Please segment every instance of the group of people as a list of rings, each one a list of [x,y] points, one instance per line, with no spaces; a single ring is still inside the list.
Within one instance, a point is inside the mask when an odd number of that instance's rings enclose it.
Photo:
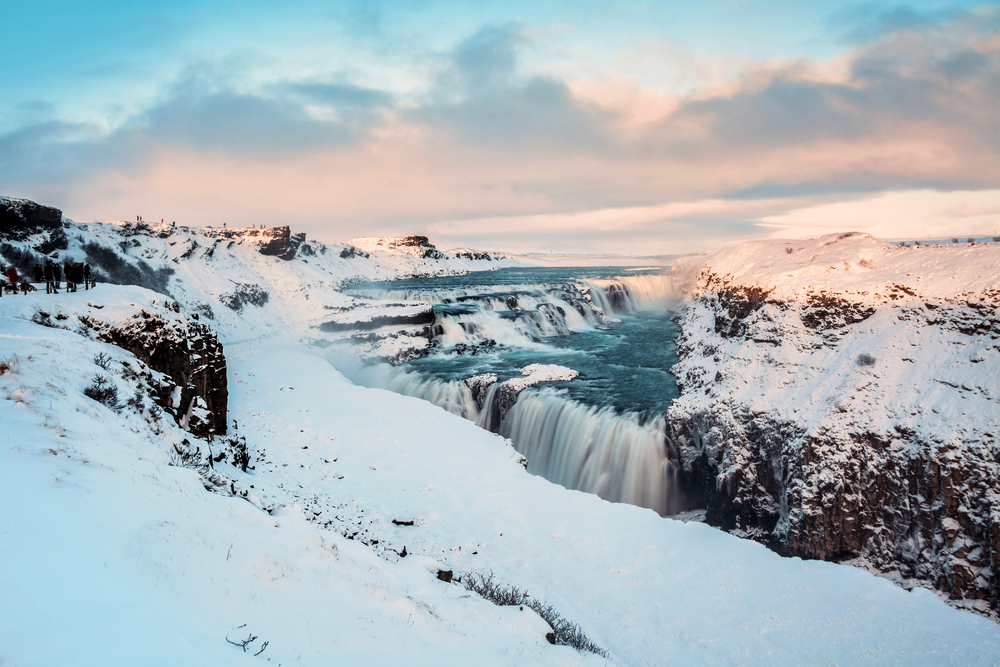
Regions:
[[[89,263],[76,263],[66,262],[63,266],[48,260],[45,265],[37,264],[33,267],[33,280],[29,280],[27,276],[21,276],[15,267],[11,266],[3,273],[7,284],[0,289],[0,297],[4,291],[15,293],[19,290],[24,294],[36,289],[31,283],[46,283],[46,294],[59,293],[61,282],[65,277],[67,292],[74,292],[78,290],[78,285],[82,283],[86,291],[96,285],[92,278],[91,269]]]

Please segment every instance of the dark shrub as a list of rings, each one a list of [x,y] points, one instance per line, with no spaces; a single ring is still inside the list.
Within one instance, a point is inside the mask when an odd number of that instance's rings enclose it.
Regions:
[[[856,362],[859,366],[870,366],[876,364],[876,359],[871,355],[867,353],[863,353],[857,357]]]
[[[170,294],[168,289],[169,279],[175,270],[168,267],[155,269],[143,260],[136,260],[135,264],[125,260],[113,249],[92,242],[82,245],[87,257],[87,262],[92,265],[92,272],[95,280],[114,284],[137,285],[166,295]]]
[[[124,406],[118,401],[118,390],[116,385],[107,377],[96,373],[93,379],[91,385],[84,389],[84,394],[90,398],[103,404],[110,409],[119,413]]]
[[[559,614],[551,604],[546,604],[530,596],[527,591],[523,591],[514,585],[505,585],[496,581],[492,571],[487,575],[475,572],[464,574],[461,581],[465,588],[478,594],[485,599],[499,606],[527,606],[536,612],[554,630],[546,637],[552,644],[569,646],[579,651],[587,651],[608,659],[609,654],[586,636],[578,624],[570,622]]]
[[[102,352],[94,357],[94,363],[104,370],[106,371],[110,371],[110,367],[112,360],[110,356]]]
[[[245,472],[249,469],[253,470],[253,467],[249,465],[251,459],[249,449],[244,436],[235,435],[220,438],[222,449],[219,454],[213,457],[214,462],[220,462],[227,459],[231,464]]]
[[[8,262],[18,269],[19,273],[25,275],[31,275],[36,264],[44,264],[47,258],[36,254],[29,249],[17,247],[7,243],[3,243],[0,247],[0,255]]]
[[[63,250],[68,248],[68,239],[64,230],[60,227],[49,234],[48,238],[36,246],[35,249],[44,254],[47,255],[56,250]]]

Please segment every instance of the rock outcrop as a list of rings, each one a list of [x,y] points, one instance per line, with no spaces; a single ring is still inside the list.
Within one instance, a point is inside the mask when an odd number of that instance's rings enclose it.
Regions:
[[[369,331],[388,326],[412,327],[432,324],[435,320],[434,310],[430,307],[426,307],[412,312],[404,312],[388,314],[370,315],[366,314],[362,308],[355,318],[348,317],[340,320],[333,320],[321,323],[318,327],[320,331],[327,332],[358,331]]]
[[[62,213],[59,209],[38,204],[32,201],[0,196],[0,236],[7,239],[16,241],[23,240],[29,236],[41,232],[50,232],[61,229],[62,221]]]
[[[267,256],[274,256],[287,261],[294,258],[298,249],[305,241],[306,235],[302,233],[292,234],[288,225],[258,228],[214,228],[210,230],[213,235],[222,238],[253,242],[257,243],[258,253]]]
[[[899,248],[862,235],[843,235],[789,245],[791,254],[777,242],[730,250],[704,266],[684,317],[675,373],[683,393],[669,412],[668,436],[681,452],[687,493],[707,506],[707,522],[759,541],[784,554],[856,564],[908,585],[930,586],[949,595],[956,604],[988,613],[1000,609],[1000,402],[996,380],[1000,375],[1000,246]]]
[[[423,259],[447,259],[446,255],[435,247],[426,236],[414,235],[399,237],[362,237],[351,239],[351,245],[358,246],[380,247],[399,250]]]
[[[199,321],[197,315],[184,315],[176,302],[168,300],[164,304],[166,310],[179,316],[169,318],[156,310],[144,308],[133,314],[125,323],[105,321],[98,316],[80,316],[79,320],[101,340],[127,350],[153,370],[167,377],[157,388],[158,403],[183,427],[199,438],[226,434],[228,395],[226,362],[222,346],[213,330]]]

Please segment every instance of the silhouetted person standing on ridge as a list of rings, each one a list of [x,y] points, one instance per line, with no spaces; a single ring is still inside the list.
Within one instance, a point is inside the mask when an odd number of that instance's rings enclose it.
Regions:
[[[91,285],[91,268],[89,263],[85,263],[83,269],[83,274],[85,286],[85,290],[89,289]]]
[[[61,278],[61,269],[59,263],[53,263],[52,267],[53,283],[53,293],[59,293],[59,290]]]
[[[46,294],[52,294],[54,290],[52,265],[51,261],[47,260],[43,269],[43,276],[46,283]]]
[[[17,288],[18,272],[14,266],[10,266],[6,272],[6,277],[8,281],[13,292],[16,294]],[[1,289],[5,286],[0,286]]]

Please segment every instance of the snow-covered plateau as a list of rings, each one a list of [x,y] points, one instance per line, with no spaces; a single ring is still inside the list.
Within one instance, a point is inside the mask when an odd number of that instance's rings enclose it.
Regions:
[[[995,614],[1000,596],[1000,447],[1000,243],[899,246],[857,233],[829,235],[816,240],[754,242],[727,248],[703,265],[681,267],[694,277],[678,347],[680,363],[673,369],[683,393],[668,412],[672,441],[678,446],[690,493],[703,495],[709,523],[770,545],[781,553],[857,564],[907,585],[931,586],[949,595],[956,604]]]
[[[0,255],[26,270],[45,256],[90,263],[99,279],[95,289],[49,295],[44,290],[0,297],[0,553],[0,663],[7,665],[350,664],[385,665],[996,664],[1000,658],[1000,626],[983,616],[955,609],[926,588],[905,589],[860,568],[779,555],[760,544],[700,523],[665,519],[653,511],[562,488],[530,473],[506,440],[422,400],[351,384],[326,359],[329,345],[353,345],[360,354],[402,359],[429,344],[420,308],[351,298],[340,289],[361,281],[480,270],[524,261],[503,254],[436,250],[428,242],[327,244],[308,241],[286,229],[202,229],[131,223],[53,223],[45,211],[38,220],[0,230]],[[967,448],[987,454],[995,432],[995,339],[971,325],[989,288],[996,327],[996,248],[901,249],[860,237],[797,243],[789,255],[780,243],[739,246],[690,271],[699,277],[685,320],[680,376],[685,390],[670,414],[693,424],[683,432],[690,480],[717,479],[725,494],[706,493],[710,517],[740,516],[740,529],[758,538],[729,493],[765,467],[742,419],[743,404],[765,419],[769,410],[828,434],[815,448],[802,438],[795,461],[820,462],[817,486],[805,464],[786,478],[801,498],[841,498],[844,471],[885,464],[857,458],[830,429],[903,421],[914,429],[898,457],[933,448],[928,470],[970,470],[960,486],[956,474],[923,501],[931,510],[979,477],[988,502],[995,502],[996,454],[977,470],[959,463]],[[497,606],[462,586],[480,573],[528,591],[536,604]],[[550,606],[608,654],[575,651],[536,610]],[[966,533],[962,495],[934,539]],[[524,384],[571,376],[570,368],[525,368]],[[841,508],[814,502],[789,511],[789,526],[809,512],[825,517]],[[796,351],[805,381],[767,359]],[[941,318],[928,325],[900,319],[917,308]],[[856,525],[811,523],[831,539]],[[810,306],[805,284],[836,294]],[[897,408],[899,391],[913,394],[906,412]],[[874,286],[890,280],[917,295]],[[903,361],[922,349],[941,356]],[[762,344],[765,329],[784,338]]]

